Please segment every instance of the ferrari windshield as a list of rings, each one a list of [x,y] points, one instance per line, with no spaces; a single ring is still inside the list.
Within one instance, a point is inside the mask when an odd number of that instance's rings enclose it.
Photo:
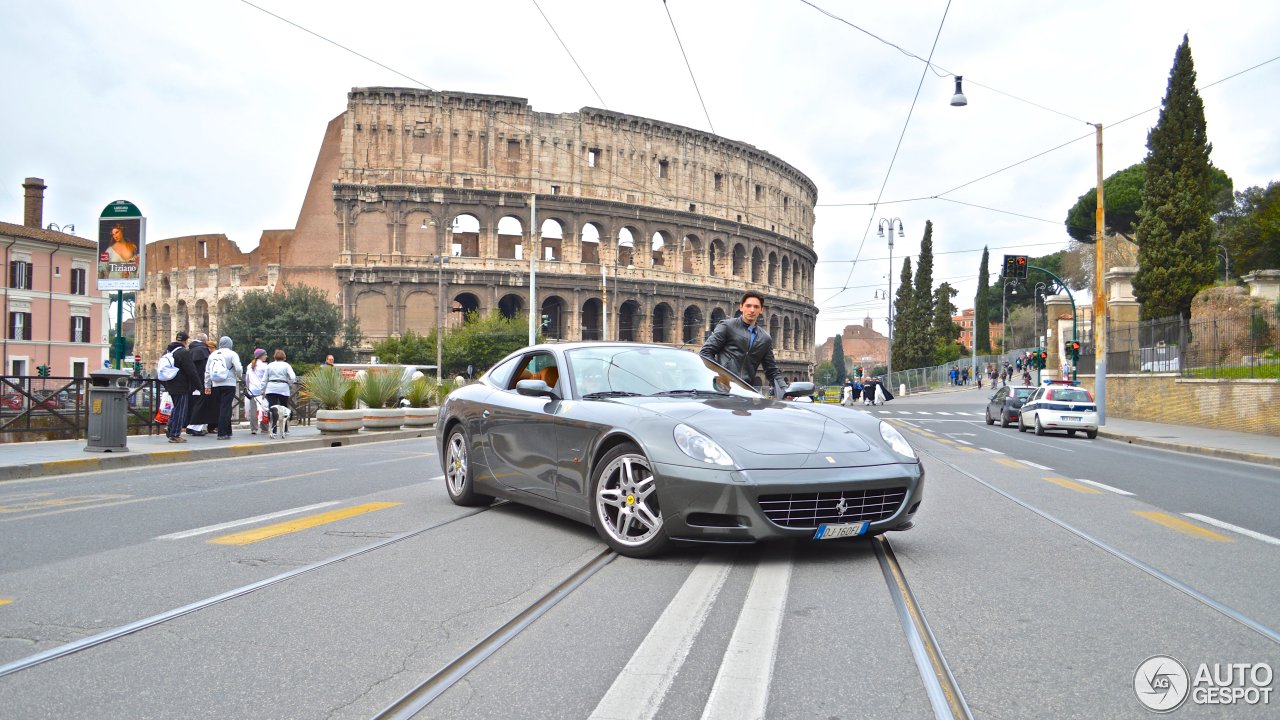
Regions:
[[[595,346],[566,351],[578,397],[599,396],[612,393],[646,395],[669,394],[726,394],[749,397],[761,397],[755,390],[712,362],[695,353],[679,349],[642,346]]]

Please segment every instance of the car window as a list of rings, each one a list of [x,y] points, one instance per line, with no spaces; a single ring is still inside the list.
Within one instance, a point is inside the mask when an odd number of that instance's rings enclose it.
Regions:
[[[1008,388],[1001,388],[995,395],[992,400],[998,402],[1005,400],[1004,399],[1008,396],[1009,392]]]
[[[1088,391],[1082,388],[1060,388],[1053,391],[1052,400],[1063,402],[1092,402],[1092,398],[1089,396]]]
[[[506,388],[516,364],[521,357],[517,356],[508,359],[496,365],[485,373],[482,378],[487,380],[491,384],[499,388]]]
[[[522,380],[533,379],[543,380],[551,388],[556,388],[559,378],[559,371],[554,356],[549,353],[534,353],[524,357],[516,367],[516,371],[508,385],[508,389],[514,388],[517,383]]]
[[[601,392],[635,393],[645,395],[682,391],[729,394],[759,398],[758,393],[712,362],[695,353],[684,350],[641,346],[599,346],[572,350],[565,353],[572,372],[574,386],[578,397]]]
[[[1013,391],[1015,399],[1021,399],[1025,400],[1031,396],[1035,391],[1033,388],[1017,388]]]

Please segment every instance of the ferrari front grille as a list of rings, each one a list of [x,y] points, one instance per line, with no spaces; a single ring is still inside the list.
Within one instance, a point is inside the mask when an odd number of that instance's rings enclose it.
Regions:
[[[767,495],[759,497],[759,503],[766,516],[774,523],[782,527],[798,529],[813,529],[823,524],[851,523],[865,521],[875,522],[893,516],[905,500],[906,487],[888,488]]]

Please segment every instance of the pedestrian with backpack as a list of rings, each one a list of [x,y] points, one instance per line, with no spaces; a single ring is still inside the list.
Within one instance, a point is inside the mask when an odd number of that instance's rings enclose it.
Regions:
[[[232,351],[233,341],[229,336],[222,336],[219,340],[217,349],[211,353],[206,364],[204,379],[204,388],[209,399],[216,409],[217,440],[226,440],[231,438],[231,421],[232,407],[239,381],[243,376],[243,369],[238,355]]]
[[[166,351],[157,364],[157,376],[164,384],[166,390],[172,398],[173,406],[168,423],[166,434],[170,443],[182,443],[187,441],[182,436],[182,431],[187,421],[188,410],[193,391],[202,385],[187,347],[188,333],[180,331],[175,336],[176,340],[167,346]]]

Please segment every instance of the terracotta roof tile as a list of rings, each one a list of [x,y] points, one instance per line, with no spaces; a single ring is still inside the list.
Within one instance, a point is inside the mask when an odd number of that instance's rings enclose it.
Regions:
[[[98,243],[92,240],[57,231],[29,227],[22,225],[4,222],[0,222],[0,236],[21,238],[66,245],[70,245],[98,250]]]

